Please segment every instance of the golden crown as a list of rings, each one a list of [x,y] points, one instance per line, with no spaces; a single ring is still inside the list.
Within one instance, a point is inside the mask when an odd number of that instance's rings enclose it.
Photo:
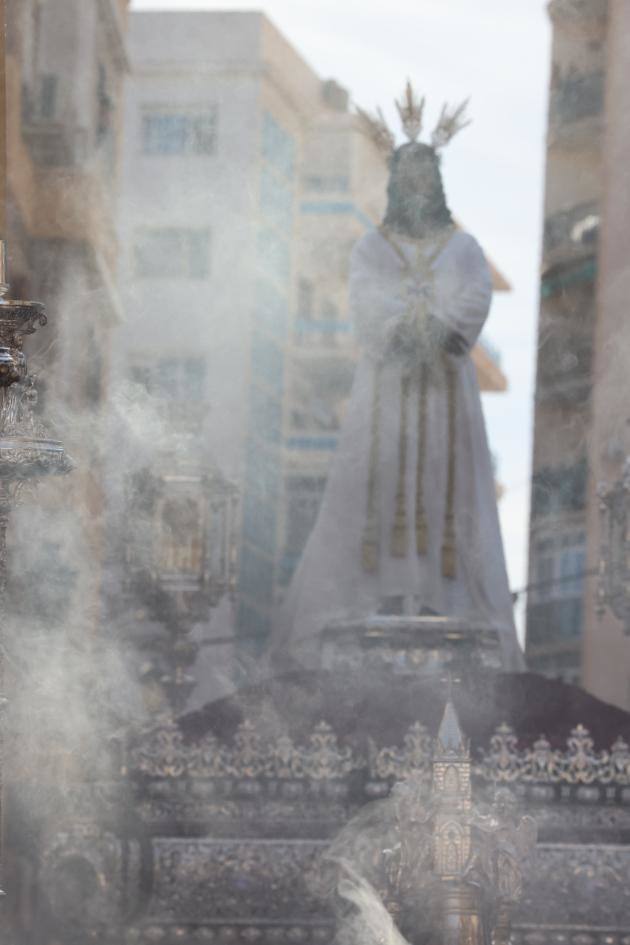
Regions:
[[[470,99],[467,99],[457,106],[450,106],[447,102],[443,105],[438,121],[431,135],[431,145],[436,151],[446,146],[456,134],[471,123],[466,113]],[[415,92],[410,81],[407,81],[405,89],[400,99],[395,102],[404,133],[410,142],[416,142],[422,132],[425,103],[425,97],[420,98]],[[391,156],[395,148],[395,137],[388,125],[381,109],[377,108],[374,115],[357,106],[357,112],[364,130],[380,151],[387,157]]]

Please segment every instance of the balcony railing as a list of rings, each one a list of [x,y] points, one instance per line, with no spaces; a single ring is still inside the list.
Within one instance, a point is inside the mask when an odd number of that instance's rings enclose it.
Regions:
[[[308,433],[293,433],[286,438],[286,445],[288,449],[303,452],[332,452],[337,448],[338,438],[337,434],[333,432],[317,433]]]
[[[549,144],[563,141],[580,143],[593,137],[593,132],[601,120],[604,104],[605,76],[603,70],[587,74],[580,73],[576,70],[570,70],[558,78],[552,85],[549,104]],[[585,128],[583,134],[577,133],[581,127]]]
[[[84,165],[88,155],[88,137],[86,129],[78,127],[74,127],[58,122],[36,121],[24,126],[23,135],[35,163],[42,166],[76,168]]]

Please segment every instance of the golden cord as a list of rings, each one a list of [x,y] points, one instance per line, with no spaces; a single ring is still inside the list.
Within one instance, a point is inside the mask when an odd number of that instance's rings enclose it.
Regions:
[[[380,536],[378,506],[381,406],[381,364],[374,366],[374,380],[367,494],[367,511],[362,543],[362,567],[368,574],[378,571],[380,548]],[[448,356],[444,355],[444,361],[447,391],[448,433],[448,463],[444,530],[442,550],[442,574],[448,578],[456,578],[455,496],[456,450],[456,370]],[[402,375],[401,381],[400,422],[398,458],[398,479],[395,503],[395,513],[391,536],[391,555],[403,559],[408,554],[409,542],[406,502],[406,471],[408,447],[408,415],[411,377]],[[416,549],[419,556],[428,552],[428,525],[424,500],[424,482],[427,442],[427,409],[430,365],[426,364],[421,367],[418,382],[418,431],[415,512]],[[430,279],[433,263],[452,235],[454,227],[447,227],[430,253],[424,259],[419,252],[415,266],[425,279]],[[404,272],[411,272],[410,262],[389,227],[381,226],[380,233],[396,254]],[[420,245],[430,240],[410,240]]]
[[[428,528],[424,502],[424,474],[426,447],[427,427],[428,367],[423,364],[420,368],[418,399],[418,431],[416,485],[416,509],[415,524],[417,553],[421,555],[426,554],[428,549]]]
[[[362,567],[368,573],[374,573],[378,570],[379,548],[379,528],[377,504],[378,496],[378,467],[380,447],[380,403],[381,367],[378,363],[374,365],[373,378],[373,396],[371,422],[371,437],[368,474],[366,522],[362,542]]]
[[[444,355],[444,361],[447,387],[448,431],[448,463],[445,520],[444,537],[442,551],[442,572],[444,577],[452,579],[456,577],[456,544],[454,508],[455,502],[456,432],[456,371],[448,356]]]
[[[391,553],[393,557],[404,558],[408,552],[408,535],[406,509],[406,474],[408,439],[408,410],[410,383],[409,375],[402,375],[401,381],[400,421],[399,438],[399,456],[398,481],[396,495],[396,507],[391,539]]]

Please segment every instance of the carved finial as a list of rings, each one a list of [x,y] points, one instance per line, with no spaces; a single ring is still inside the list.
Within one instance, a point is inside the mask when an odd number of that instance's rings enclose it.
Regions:
[[[467,741],[462,732],[457,714],[450,697],[446,704],[442,720],[438,731],[437,740],[438,745],[441,750],[447,752],[463,753],[467,751]]]
[[[438,122],[433,132],[431,142],[434,148],[439,149],[447,145],[456,134],[471,123],[471,119],[467,119],[466,112],[469,102],[468,98],[458,106],[450,107],[447,102],[443,105]]]
[[[409,141],[413,142],[417,141],[422,129],[424,106],[425,108],[425,97],[420,98],[417,97],[409,80],[407,80],[406,86],[401,100],[396,100],[395,104],[402,124],[403,130]]]

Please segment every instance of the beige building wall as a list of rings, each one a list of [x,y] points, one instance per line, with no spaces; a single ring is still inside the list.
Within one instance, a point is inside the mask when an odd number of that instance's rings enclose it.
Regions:
[[[630,98],[626,87],[630,68],[630,6],[623,0],[553,0],[549,7],[554,29],[552,81],[550,91],[543,262],[535,416],[527,642],[529,668],[576,681],[595,695],[626,708],[630,706],[630,644],[619,621],[608,612],[601,619],[597,614],[597,573],[602,537],[599,518],[598,483],[618,479],[630,445],[628,426],[630,395],[630,324],[627,317],[630,271],[630,180],[627,169],[630,144]]]
[[[552,67],[549,100],[544,231],[539,321],[531,509],[526,652],[531,669],[575,681],[580,680],[582,638],[589,613],[584,597],[588,581],[587,523],[588,439],[592,406],[592,368],[596,314],[597,237],[601,202],[603,102],[605,82],[607,24],[605,3],[600,0],[553,0],[549,7],[553,28]]]
[[[629,426],[630,414],[630,321],[628,307],[630,292],[630,96],[628,84],[630,73],[630,4],[625,0],[611,0],[608,17],[606,103],[604,144],[602,216],[599,262],[598,302],[593,379],[592,427],[589,446],[591,469],[588,496],[588,562],[595,563],[598,559],[601,539],[596,490],[601,480],[611,482],[620,478],[624,459],[630,450]],[[622,623],[609,612],[600,620],[596,615],[595,580],[588,585],[582,659],[582,675],[584,686],[595,695],[625,708],[630,708],[630,638],[624,635]]]

